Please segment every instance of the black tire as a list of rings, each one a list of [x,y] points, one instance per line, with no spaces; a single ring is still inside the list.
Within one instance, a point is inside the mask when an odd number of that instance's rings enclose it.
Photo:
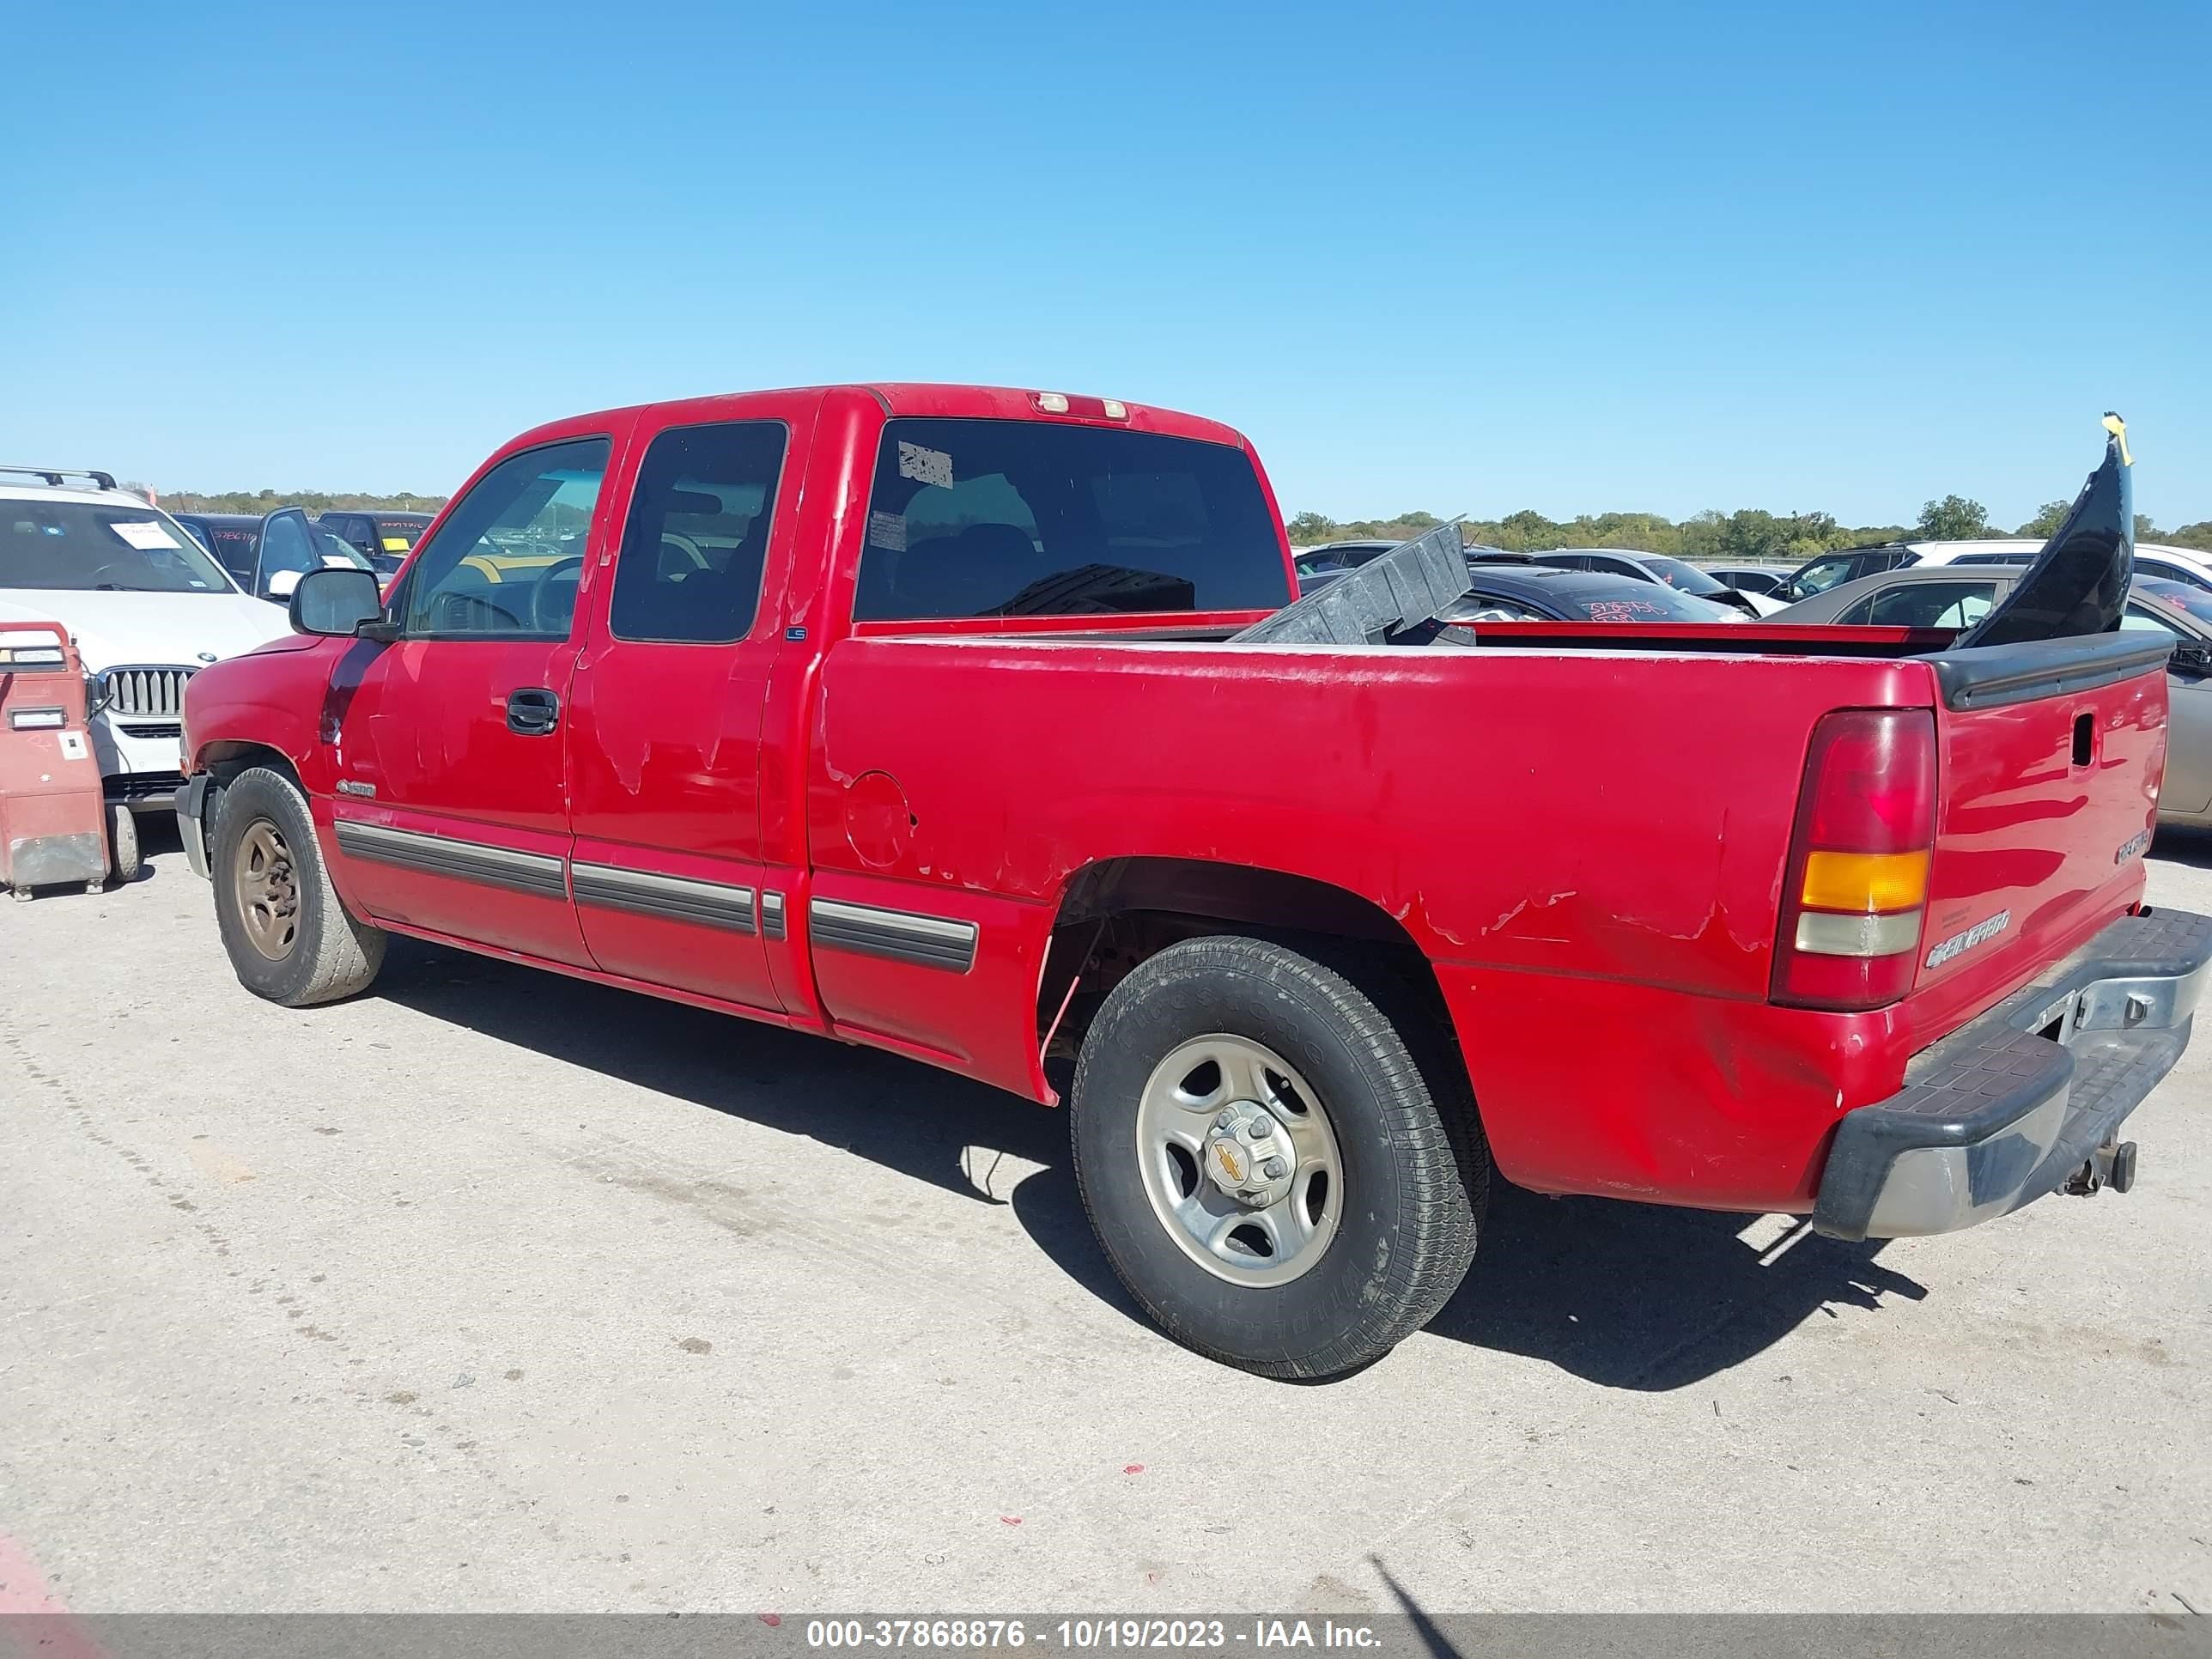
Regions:
[[[1281,943],[1220,935],[1184,941],[1143,962],[1107,998],[1079,1052],[1071,1107],[1075,1177],[1100,1242],[1121,1280],[1166,1334],[1206,1357],[1272,1378],[1324,1378],[1355,1370],[1379,1358],[1433,1317],[1454,1293],[1471,1264],[1489,1178],[1488,1154],[1457,1058],[1419,998],[1387,972],[1361,973],[1374,996],[1341,973]],[[1282,1056],[1318,1091],[1338,1146],[1345,1188],[1337,1231],[1312,1267],[1285,1284],[1236,1284],[1199,1264],[1176,1239],[1148,1197],[1138,1146],[1139,1103],[1156,1067],[1183,1044],[1215,1033],[1249,1040]]]
[[[366,989],[381,966],[387,934],[350,916],[339,900],[329,879],[305,798],[292,780],[272,769],[255,767],[242,773],[220,793],[210,859],[220,933],[238,977],[255,994],[288,1007],[302,1007],[338,1000]],[[250,923],[237,872],[241,848],[260,826],[273,831],[288,859],[294,903],[288,935],[272,942],[275,957],[254,941],[257,927],[266,937],[265,925]]]
[[[142,860],[135,815],[127,804],[115,803],[108,806],[109,874],[118,885],[137,880],[141,870]]]

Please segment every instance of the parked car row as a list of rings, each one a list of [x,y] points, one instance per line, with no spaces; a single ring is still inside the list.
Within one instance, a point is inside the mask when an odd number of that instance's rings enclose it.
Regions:
[[[1708,570],[1723,580],[1767,580],[1766,593],[1793,604],[1846,583],[1890,570],[1934,566],[2025,563],[2034,556],[2043,544],[2029,538],[2005,538],[1953,541],[1900,541],[1867,545],[1819,555],[1792,569],[1736,566],[1707,566]],[[2201,550],[2145,543],[2134,547],[2134,568],[2138,575],[2153,576],[2212,592],[2212,555]]]
[[[419,513],[326,511],[311,520],[302,508],[287,506],[261,515],[180,512],[172,515],[250,594],[282,603],[307,570],[320,568],[368,568],[385,581],[395,574],[433,515]]]
[[[368,568],[386,587],[433,519],[430,514],[331,510],[313,519],[295,506],[260,515],[161,513],[98,473],[60,474],[36,468],[0,494],[13,511],[9,538],[0,544],[0,620],[62,615],[90,677],[90,733],[118,848],[128,813],[167,808],[185,684],[199,668],[281,630],[280,605],[308,570]],[[1821,556],[1794,570],[1738,565],[1701,570],[1671,557],[1610,549],[1560,549],[1530,556],[1485,547],[1468,549],[1472,589],[1449,617],[1457,625],[1525,622],[1633,623],[1741,622],[1758,612],[1782,621],[1965,628],[1986,611],[2014,579],[1963,579],[1965,567],[2023,567],[2037,545],[2020,539],[1978,542],[1894,544]],[[468,561],[492,603],[511,611],[520,585],[552,578],[560,604],[572,605],[581,562],[580,526],[573,520],[528,530],[497,527]],[[2146,546],[2136,552],[2136,599],[2125,626],[2148,626],[2153,617],[2194,642],[2212,635],[2212,559],[2190,550]],[[2186,647],[2174,658],[2173,781],[2161,805],[2164,821],[2198,823],[2206,809],[2193,784],[2212,739],[2197,710],[2206,694],[2206,678]],[[1293,567],[1301,593],[1388,553],[1395,543],[1365,538],[1299,551]],[[1912,580],[1869,591],[1869,574],[1912,574]],[[1773,594],[1817,590],[1781,612]]]
[[[1714,572],[1669,556],[1614,548],[1560,548],[1522,554],[1474,544],[1467,549],[1468,559],[1494,564],[1513,561],[1608,575],[1630,583],[1664,586],[1684,596],[1709,602],[1718,610],[1709,616],[1692,607],[1661,606],[1680,620],[1724,620],[1732,613],[1752,618],[1772,613],[1781,604],[1756,584],[1747,586],[1720,579]],[[1327,544],[1298,551],[1294,562],[1302,593],[1366,564],[1398,544],[1383,539],[1361,539]],[[1632,610],[1621,612],[1622,620],[1647,614]]]

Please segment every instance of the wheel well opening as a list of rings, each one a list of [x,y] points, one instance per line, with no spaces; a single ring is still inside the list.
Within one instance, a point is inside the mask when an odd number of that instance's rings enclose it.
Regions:
[[[1075,1055],[1099,1007],[1123,977],[1150,957],[1186,939],[1228,932],[1266,938],[1306,948],[1373,993],[1384,977],[1411,995],[1447,1036],[1452,1030],[1449,1015],[1425,954],[1398,920],[1364,896],[1313,878],[1257,867],[1182,859],[1128,858],[1099,861],[1079,871],[1063,894],[1038,992],[1037,1029],[1046,1065],[1062,1092]]]
[[[209,829],[211,847],[216,802],[224,790],[245,771],[260,766],[278,773],[306,793],[299,772],[289,757],[273,748],[245,741],[209,743],[198,757],[202,766],[212,776],[204,819]]]

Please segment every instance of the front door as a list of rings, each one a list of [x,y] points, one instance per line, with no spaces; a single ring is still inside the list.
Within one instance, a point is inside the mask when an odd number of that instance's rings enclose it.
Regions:
[[[792,428],[781,418],[760,418],[637,430],[631,442],[642,453],[606,604],[593,601],[591,637],[577,673],[568,743],[573,792],[573,890],[584,939],[602,969],[652,984],[763,1008],[777,1008],[763,936],[782,927],[782,893],[763,890],[760,738],[769,672],[781,642],[775,606],[762,603],[764,577],[789,556],[791,510],[777,511]]]
[[[597,434],[543,445],[503,459],[473,483],[413,565],[392,610],[402,634],[397,643],[357,649],[358,681],[334,685],[338,769],[334,800],[335,838],[349,892],[374,916],[562,963],[591,965],[567,889],[568,833],[564,742],[577,591],[590,548],[608,534],[598,510],[613,440]]]
[[[257,597],[281,604],[287,602],[301,575],[323,565],[318,534],[313,529],[301,508],[281,508],[264,516],[259,527],[258,562],[249,590]]]

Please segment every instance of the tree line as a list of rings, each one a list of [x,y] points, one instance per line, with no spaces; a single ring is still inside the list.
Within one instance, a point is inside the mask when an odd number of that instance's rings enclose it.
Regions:
[[[278,492],[265,488],[256,491],[238,490],[216,493],[175,491],[160,495],[160,505],[172,511],[262,515],[281,507],[300,507],[313,515],[327,510],[435,512],[448,498],[444,495],[394,494],[308,491]]]
[[[2030,520],[2008,532],[1992,524],[1983,504],[1956,494],[1926,502],[1914,524],[1845,526],[1832,515],[1818,512],[1780,514],[1750,507],[1726,514],[1710,510],[1679,522],[1652,513],[1605,513],[1557,521],[1526,508],[1496,520],[1466,520],[1461,526],[1466,544],[1529,552],[1566,547],[1616,547],[1711,562],[1798,562],[1835,550],[1898,539],[1960,540],[2010,535],[2040,539],[2053,532],[2072,504],[2066,500],[2045,503]],[[1302,512],[1289,521],[1291,542],[1301,546],[1346,538],[1405,539],[1444,522],[1429,512],[1402,513],[1393,519],[1339,522],[1316,512]],[[2212,520],[2162,531],[2140,514],[2136,520],[2136,539],[2212,550]]]

